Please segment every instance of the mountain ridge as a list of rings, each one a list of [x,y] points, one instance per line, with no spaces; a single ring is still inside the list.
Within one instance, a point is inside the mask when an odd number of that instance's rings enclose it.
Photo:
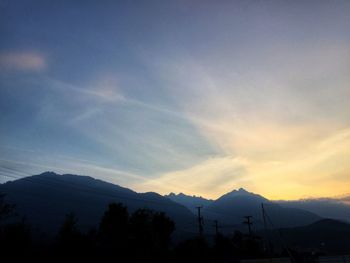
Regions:
[[[185,207],[175,202],[156,193],[138,193],[130,189],[96,179],[92,177],[68,174],[61,175],[52,172],[48,172],[0,184],[0,192],[5,193],[6,202],[16,204],[16,212],[24,216],[34,227],[46,232],[55,233],[63,220],[66,214],[73,212],[77,217],[80,225],[82,229],[87,230],[97,225],[109,202],[120,202],[128,207],[129,213],[141,208],[151,209],[155,211],[164,212],[174,220],[180,226],[186,222],[193,220],[193,214]]]
[[[163,195],[166,197],[174,201],[183,205],[189,209],[189,210],[193,211],[194,208],[200,206],[206,206],[213,202],[214,200],[204,198],[200,196],[196,196],[194,195],[190,196],[180,192],[179,194],[171,193],[167,194],[169,195]]]
[[[125,204],[131,212],[139,208],[146,208],[167,213],[179,226],[194,220],[197,211],[194,207],[203,206],[202,214],[206,220],[218,220],[223,224],[234,224],[239,228],[243,228],[242,221],[244,216],[252,214],[255,228],[262,228],[261,217],[261,204],[264,204],[266,212],[274,222],[276,227],[293,227],[307,225],[328,216],[324,216],[306,209],[300,209],[299,205],[274,202],[264,197],[241,188],[233,190],[214,200],[204,198],[200,196],[190,196],[182,193],[176,194],[172,193],[163,196],[155,192],[138,193],[130,189],[89,176],[69,174],[62,175],[52,172],[46,172],[39,174],[0,184],[0,191],[5,193],[9,202],[17,204],[20,212],[38,225],[45,225],[45,221],[50,221],[57,228],[65,214],[71,212],[76,212],[81,224],[87,227],[95,224],[109,202],[120,202]],[[49,211],[52,215],[43,220],[40,214]]]
[[[279,205],[285,208],[294,209],[299,209],[311,212],[324,218],[331,218],[335,219],[350,222],[350,204],[344,202],[348,199],[347,195],[337,199],[335,198],[313,198],[294,200],[270,200],[258,194],[249,191],[243,188],[238,188],[240,189],[235,189],[225,194],[214,200],[212,199],[207,199],[203,197],[200,199],[196,196],[187,195],[180,193],[177,195],[171,193],[165,196],[172,198],[172,200],[178,202],[183,205],[192,209],[195,213],[194,207],[199,206],[203,206],[204,210],[214,202],[218,200],[224,200],[229,199],[233,197],[239,198],[250,197],[251,199],[255,199],[261,203],[272,205]],[[221,209],[216,208],[217,211]]]

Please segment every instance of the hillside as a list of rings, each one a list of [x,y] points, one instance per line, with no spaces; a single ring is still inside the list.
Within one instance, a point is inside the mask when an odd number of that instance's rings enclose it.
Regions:
[[[321,219],[321,217],[315,214],[305,210],[294,208],[289,208],[281,206],[272,202],[260,195],[249,192],[242,188],[235,190],[222,196],[203,209],[203,213],[207,218],[219,221],[226,224],[236,224],[237,227],[242,226],[243,217],[248,215],[252,216],[254,227],[256,229],[262,228],[263,223],[262,220],[262,209],[261,204],[264,204],[265,210],[271,221],[275,227],[290,227],[306,225]]]
[[[305,251],[312,250],[336,254],[348,253],[350,245],[350,224],[345,222],[331,219],[323,219],[306,226],[291,228],[283,228],[279,230],[269,230],[269,238],[274,244],[276,248],[282,248],[282,241],[289,247],[293,249],[300,249]]]
[[[278,201],[279,204],[286,207],[303,209],[317,214],[325,218],[331,218],[350,222],[350,204],[345,203],[346,199],[340,199],[322,198],[320,199],[308,199],[292,201]]]
[[[0,185],[0,192],[5,193],[7,202],[16,204],[16,211],[19,215],[24,216],[29,223],[37,230],[53,233],[57,230],[67,213],[73,212],[77,217],[81,228],[87,230],[99,223],[101,217],[107,206],[111,202],[120,202],[127,206],[130,212],[140,208],[146,208],[164,212],[174,220],[179,226],[192,220],[193,216],[191,212],[183,206],[155,193],[137,193],[129,189],[86,176],[81,176],[69,174],[60,175],[52,172],[46,172],[41,174],[28,177],[3,184]]]

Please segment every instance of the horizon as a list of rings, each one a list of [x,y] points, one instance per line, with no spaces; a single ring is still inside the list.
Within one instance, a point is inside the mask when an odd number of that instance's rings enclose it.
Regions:
[[[249,194],[258,195],[267,198],[265,197],[259,193],[250,191],[250,190],[242,187],[236,188],[231,189],[229,192],[223,193],[213,198],[210,198],[205,196],[201,196],[189,193],[181,192],[177,192],[159,193],[154,191],[138,192],[133,189],[120,184],[102,180],[104,182],[108,183],[125,188],[129,189],[137,193],[148,193],[153,192],[158,194],[162,196],[167,196],[173,194],[177,196],[180,195],[184,195],[186,196],[205,199],[209,201],[214,201],[227,194],[234,192],[238,192],[243,191]],[[347,194],[340,195],[334,196],[327,196],[315,198],[316,197],[308,197],[297,199],[272,199],[266,198],[269,200],[269,201],[276,202],[280,201],[284,202],[284,201],[288,202],[293,201],[309,201],[313,200],[318,201],[316,200],[326,201],[330,200],[331,201],[336,201],[345,204],[350,204],[348,200],[341,200],[350,197],[350,193]],[[67,174],[60,174],[54,171],[44,171],[44,172],[37,174],[19,178],[13,178],[4,182],[0,182],[0,185],[7,183],[12,182],[29,177],[33,177],[49,173],[52,173],[59,176],[64,175],[70,175],[84,177],[89,177],[95,180],[101,180],[97,177],[91,176],[92,175],[74,174],[69,173]]]
[[[350,1],[215,1],[150,1],[144,2],[82,1],[0,1],[0,122],[0,183],[50,170],[60,173],[83,174],[141,192],[155,192],[159,193],[182,192],[213,199],[234,189],[243,188],[273,200],[295,200],[311,198],[329,198],[350,194],[350,40]]]

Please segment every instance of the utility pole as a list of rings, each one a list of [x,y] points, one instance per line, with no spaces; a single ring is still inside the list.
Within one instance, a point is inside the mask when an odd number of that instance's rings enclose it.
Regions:
[[[267,232],[266,216],[264,206],[264,205],[265,204],[261,203],[262,212],[263,220],[265,235]]]
[[[218,220],[214,220],[214,224],[216,236],[218,236],[219,233],[218,228],[219,228],[218,225]]]
[[[248,225],[249,236],[250,234],[250,237],[252,233],[251,232],[251,226],[253,223],[251,221],[252,216],[248,215],[249,216],[245,216],[243,217],[247,220],[242,223]]]
[[[198,212],[197,216],[198,220],[199,232],[199,236],[202,237],[203,233],[203,219],[201,215],[201,210],[202,206],[197,206],[199,207],[196,207]]]
[[[265,248],[268,254],[270,261],[270,262],[272,261],[271,256],[271,246],[268,236],[267,228],[266,215],[264,205],[265,204],[261,203],[262,213],[264,227],[265,241]]]
[[[285,240],[283,238],[281,233],[281,229],[278,229],[279,237],[280,240],[284,249],[286,250],[291,260],[291,262],[296,262],[288,247],[289,246],[286,246]],[[264,217],[268,219],[270,224],[271,224],[271,226],[275,228],[271,220],[264,209],[263,212],[264,210]]]

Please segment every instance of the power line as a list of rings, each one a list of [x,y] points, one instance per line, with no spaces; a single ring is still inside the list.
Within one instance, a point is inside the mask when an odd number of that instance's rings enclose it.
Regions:
[[[292,261],[293,262],[295,262],[294,258],[289,249],[283,237],[282,236],[281,230],[280,228],[276,228],[268,214],[264,208],[264,210],[265,216],[270,224],[274,229],[277,229],[279,235],[278,236],[282,244],[282,245],[286,250]]]
[[[23,179],[29,182],[47,187],[57,187],[57,184],[67,186],[72,189],[76,189],[85,192],[108,197],[112,197],[120,200],[143,201],[146,203],[149,203],[165,205],[167,202],[158,202],[154,200],[151,200],[137,196],[138,197],[126,196],[122,196],[117,194],[98,191],[94,188],[83,186],[69,182],[64,181],[54,178],[48,178],[42,177],[33,179],[30,175],[23,173],[25,172],[18,171],[14,169],[2,167],[10,171],[12,170],[12,174],[5,173],[4,171],[0,171],[0,174],[7,177],[15,179]],[[197,220],[199,235],[202,236],[203,234],[203,225],[204,221],[203,217],[201,213],[201,207],[197,207]],[[247,224],[249,233],[251,236],[251,225],[253,224],[251,221],[252,216],[245,216],[246,220],[243,224]],[[269,222],[275,229],[271,220],[264,209],[265,216],[263,217],[264,225],[267,226],[266,218]],[[239,224],[234,224],[230,225],[221,225],[220,228],[230,228],[239,227]],[[227,216],[225,217],[237,217],[235,216],[225,214],[228,212],[221,212],[215,211],[214,213]],[[27,177],[19,176],[20,173],[27,175]],[[211,211],[210,209],[206,209],[206,211]],[[13,175],[17,173],[17,176]],[[218,229],[214,231],[218,232]],[[279,232],[281,239],[281,233]],[[193,228],[195,225],[193,223]],[[215,219],[214,222],[215,225]]]
[[[112,194],[104,192],[98,191],[94,188],[85,186],[81,186],[80,184],[75,184],[71,182],[67,182],[54,178],[46,178],[44,177],[32,179],[32,175],[12,168],[0,167],[0,169],[4,168],[18,174],[21,173],[26,176],[24,177],[19,175],[17,176],[6,174],[0,171],[0,173],[7,177],[15,179],[23,179],[29,182],[42,185],[46,187],[54,187],[59,184],[75,189],[85,192],[108,197],[112,197],[123,200],[142,201],[155,204],[160,204],[164,205],[165,203],[147,199],[140,197],[128,197],[119,195],[114,193]],[[223,215],[227,218],[240,218],[240,216],[227,214],[228,212],[223,210],[217,211],[217,209],[213,210],[207,207],[205,212],[214,213],[218,215]],[[232,226],[237,227],[238,225]],[[98,180],[97,178],[93,180]]]
[[[262,213],[264,229],[265,243],[265,249],[267,252],[269,256],[270,260],[271,263],[271,254],[272,254],[270,241],[268,235],[267,231],[266,214],[265,210],[264,205],[265,204],[261,203]]]
[[[0,173],[7,177],[15,179],[22,179],[34,184],[41,185],[45,187],[57,187],[57,184],[73,189],[76,189],[80,191],[97,195],[115,198],[121,200],[142,201],[146,203],[150,203],[162,205],[167,204],[164,202],[159,202],[151,200],[137,196],[138,197],[123,196],[113,193],[108,193],[99,191],[94,188],[86,186],[81,186],[80,184],[76,184],[71,182],[69,182],[55,178],[42,177],[38,178],[37,176],[34,180],[29,174],[27,177],[17,176],[6,174],[0,171]],[[200,210],[200,224],[197,217],[197,224],[199,229],[199,234],[203,236],[204,224],[204,220]],[[225,225],[219,227],[221,228],[231,228],[240,227],[237,223],[236,225]],[[231,217],[232,216],[222,212],[214,212],[217,214],[223,215],[227,217]],[[212,222],[214,220],[205,219]],[[10,171],[12,169],[6,168]],[[237,215],[232,217],[238,217]],[[28,195],[33,194],[27,193]]]

